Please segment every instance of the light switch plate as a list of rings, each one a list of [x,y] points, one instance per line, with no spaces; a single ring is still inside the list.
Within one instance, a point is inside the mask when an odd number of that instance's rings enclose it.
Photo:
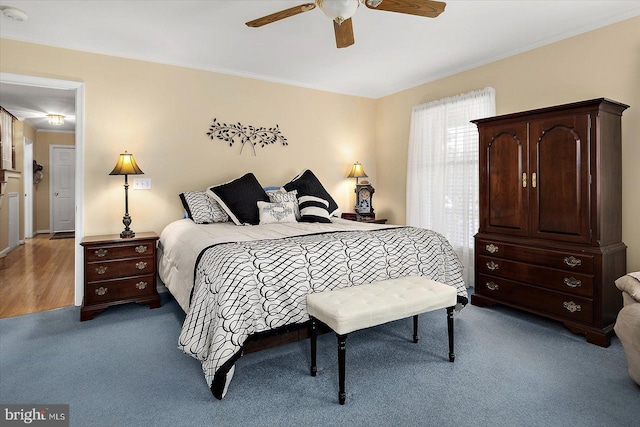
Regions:
[[[151,178],[134,178],[133,181],[133,189],[140,190],[147,190],[151,189]]]

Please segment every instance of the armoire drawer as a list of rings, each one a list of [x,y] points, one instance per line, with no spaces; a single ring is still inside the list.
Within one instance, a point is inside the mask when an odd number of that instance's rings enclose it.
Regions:
[[[476,285],[475,292],[497,300],[501,302],[510,303],[519,307],[528,308],[542,312],[555,314],[564,318],[586,323],[593,323],[593,303],[591,299],[554,291],[506,279],[479,274],[479,281]]]
[[[479,272],[490,275],[533,284],[547,288],[581,296],[593,297],[593,276],[569,271],[565,271],[541,266],[522,262],[518,262],[505,259],[482,256],[478,256],[476,267]]]
[[[534,264],[581,273],[592,274],[594,271],[594,256],[588,254],[567,252],[543,249],[505,243],[489,240],[483,240],[477,239],[476,250],[477,254],[502,258]]]

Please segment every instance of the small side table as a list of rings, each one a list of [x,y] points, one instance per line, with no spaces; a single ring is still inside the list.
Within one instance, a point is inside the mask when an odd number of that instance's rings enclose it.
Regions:
[[[388,219],[381,219],[365,217],[359,217],[354,213],[342,213],[340,218],[354,221],[381,224],[386,224],[387,220]]]
[[[81,321],[90,320],[94,314],[99,313],[110,306],[133,302],[150,305],[150,309],[160,307],[160,297],[156,288],[157,261],[156,256],[156,246],[159,236],[153,232],[140,232],[133,238],[122,239],[118,234],[84,237],[80,244],[84,247],[84,297],[81,309]]]

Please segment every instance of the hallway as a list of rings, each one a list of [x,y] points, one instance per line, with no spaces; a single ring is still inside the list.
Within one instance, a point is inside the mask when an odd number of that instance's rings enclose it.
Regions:
[[[40,234],[31,239],[26,239],[25,243],[7,254],[5,261],[5,268],[0,270],[0,319],[74,305],[74,238],[66,239],[50,240],[51,234]]]

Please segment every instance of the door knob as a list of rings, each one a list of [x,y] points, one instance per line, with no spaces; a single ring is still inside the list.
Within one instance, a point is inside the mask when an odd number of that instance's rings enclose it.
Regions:
[[[57,192],[55,192],[54,195],[57,196],[60,194]]]

